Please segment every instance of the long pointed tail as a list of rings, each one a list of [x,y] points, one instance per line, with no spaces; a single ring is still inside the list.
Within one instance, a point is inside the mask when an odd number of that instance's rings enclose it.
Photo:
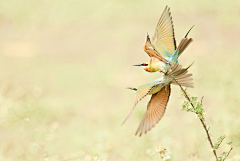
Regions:
[[[186,38],[187,38],[188,35],[192,29],[195,25],[193,25],[189,30],[185,36],[183,37]]]
[[[179,50],[178,58],[185,50],[193,41],[193,39],[191,38],[183,38],[180,43],[177,49],[178,50]]]
[[[187,38],[187,36],[191,30],[194,26],[192,26],[189,30],[185,36],[181,41],[178,46],[177,50],[179,50],[178,58],[181,54],[185,51],[185,50],[193,41],[193,39],[191,38]]]
[[[174,79],[171,83],[176,85],[178,84],[174,81],[176,80],[181,86],[190,87],[194,88],[192,87],[194,87],[193,81],[192,74],[190,74],[188,73],[188,69],[190,68],[193,63],[191,65],[186,68],[181,68],[183,67],[179,64],[174,65],[174,67],[172,67],[172,73],[171,71],[168,75],[174,76],[175,80]]]

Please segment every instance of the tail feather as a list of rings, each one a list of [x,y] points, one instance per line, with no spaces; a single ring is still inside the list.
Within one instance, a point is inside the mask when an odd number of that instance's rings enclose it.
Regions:
[[[177,82],[181,84],[182,83],[190,83],[194,80],[193,79],[189,78],[180,79],[178,78]]]
[[[194,62],[186,68],[181,68],[183,67],[179,64],[176,64],[171,68],[172,70],[168,75],[180,76],[185,74],[189,71],[186,71],[191,67]]]
[[[183,37],[186,38],[192,29],[195,25],[193,25],[189,30],[185,36]]]
[[[184,52],[182,51],[186,51],[185,50],[193,41],[193,39],[191,38],[183,38],[178,46],[179,47],[175,50],[179,50],[178,57]]]
[[[170,83],[177,85],[178,82],[181,86],[191,87],[193,88],[194,86],[193,81],[192,74],[188,73],[188,69],[190,68],[193,63],[191,65],[186,68],[181,68],[183,67],[179,64],[174,65],[172,68],[172,72],[171,72],[167,75],[170,75],[175,77],[175,80],[171,80],[173,81]]]
[[[182,54],[185,49],[193,42],[193,39],[191,38],[187,38],[188,35],[191,30],[195,25],[193,25],[189,30],[185,36],[181,41],[180,44],[179,44],[177,49],[179,49],[178,57]]]
[[[192,76],[192,74],[184,74],[186,75],[182,75],[178,77],[178,79],[182,79],[187,78]]]

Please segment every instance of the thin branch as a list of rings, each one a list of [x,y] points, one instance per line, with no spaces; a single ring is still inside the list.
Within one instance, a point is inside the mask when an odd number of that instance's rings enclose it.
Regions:
[[[209,142],[211,146],[211,148],[213,148],[213,144],[208,130],[205,123],[204,122],[204,118],[199,118],[204,128],[208,138]],[[192,104],[190,99],[186,92],[182,87],[176,80],[176,79],[171,76],[170,76],[179,86],[184,93],[184,94],[186,98],[194,109],[194,105]],[[213,152],[216,159],[216,161],[218,161],[218,157],[217,156],[216,151],[214,148]],[[196,114],[198,114],[197,112]]]
[[[225,135],[221,140],[221,141],[216,148],[217,149],[218,149],[220,145],[225,138]]]
[[[226,156],[226,159],[228,157],[230,153],[233,148],[231,146],[231,148]]]
[[[204,97],[203,95],[201,101],[201,105],[202,107],[202,102]]]

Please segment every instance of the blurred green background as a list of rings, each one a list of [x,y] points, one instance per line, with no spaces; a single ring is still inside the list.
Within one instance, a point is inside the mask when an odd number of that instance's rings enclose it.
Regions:
[[[125,87],[140,85],[161,77],[158,73],[151,74],[130,65],[149,60],[148,56],[143,50],[142,46],[147,32],[152,36],[159,18],[167,4],[171,7],[177,44],[193,24],[195,26],[189,35],[194,41],[180,58],[180,62],[184,67],[195,61],[190,70],[194,75],[195,89],[188,89],[191,96],[204,97],[203,104],[206,111],[206,122],[210,129],[214,142],[222,134],[228,135],[218,153],[229,150],[227,142],[233,141],[234,148],[230,155],[230,160],[240,160],[240,112],[239,108],[240,96],[240,4],[239,0],[206,1],[198,0],[194,1],[186,0],[179,1],[155,0],[95,0],[82,1],[73,0],[63,1],[37,0],[33,1],[29,0],[1,0],[0,6],[0,160],[9,161],[22,160],[30,161],[34,160],[57,161],[83,160],[90,161],[97,157],[101,160],[118,161],[147,161],[160,160],[159,155],[148,156],[157,146],[161,145],[166,147],[171,153],[172,161],[192,160],[196,161],[215,160],[201,123],[194,114],[181,111],[181,104],[184,98],[179,98],[180,88],[172,85],[172,92],[165,115],[155,128],[140,138],[134,135],[144,113],[149,97],[140,102],[127,122],[123,126],[119,126],[129,112],[134,95],[132,91],[126,90]]]

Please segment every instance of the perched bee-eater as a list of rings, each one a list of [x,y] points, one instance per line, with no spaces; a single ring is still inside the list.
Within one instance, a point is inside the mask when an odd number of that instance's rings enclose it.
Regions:
[[[122,124],[124,124],[131,114],[135,107],[138,102],[142,99],[148,95],[152,95],[152,96],[147,106],[147,111],[144,116],[142,120],[138,129],[137,130],[135,135],[137,135],[139,131],[140,136],[148,131],[158,123],[163,115],[165,111],[169,98],[171,90],[170,86],[171,82],[172,84],[176,84],[175,79],[180,85],[188,87],[193,87],[192,76],[192,74],[186,74],[188,73],[188,69],[191,65],[190,66],[186,68],[182,68],[180,64],[175,64],[171,72],[170,72],[166,75],[162,76],[162,77],[151,82],[140,86],[135,88],[128,88],[135,91],[137,91],[136,92],[132,106],[132,108],[130,112]]]
[[[173,24],[170,9],[167,5],[161,16],[158,23],[154,34],[152,38],[152,44],[151,42],[148,34],[147,34],[143,47],[144,51],[151,57],[150,61],[144,62],[145,63],[134,65],[137,66],[142,66],[145,71],[150,72],[162,71],[165,73],[171,69],[174,65],[174,64],[178,63],[177,60],[178,58],[182,53],[190,44],[193,40],[192,38],[187,38],[188,33],[189,33],[192,28],[191,28],[185,36],[177,47],[175,39]]]

